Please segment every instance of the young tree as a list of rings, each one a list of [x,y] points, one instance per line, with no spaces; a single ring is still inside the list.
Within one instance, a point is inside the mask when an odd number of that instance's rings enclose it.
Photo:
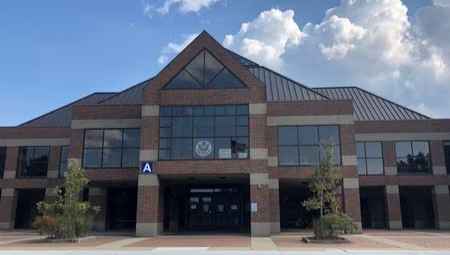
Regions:
[[[47,234],[48,238],[57,239],[65,239],[77,237],[82,237],[87,235],[90,229],[90,223],[91,219],[90,210],[96,213],[100,211],[100,207],[96,206],[92,206],[87,202],[80,201],[80,195],[89,182],[84,169],[80,165],[79,161],[73,159],[69,159],[68,166],[68,171],[65,173],[62,187],[57,186],[55,189],[56,200],[50,204],[43,201],[37,203],[37,209],[40,215],[35,220],[33,226],[38,229],[40,234]]]
[[[355,227],[351,218],[341,212],[341,199],[333,193],[340,184],[342,179],[340,168],[334,165],[334,144],[332,139],[320,147],[323,155],[319,164],[320,165],[315,166],[311,178],[310,188],[312,196],[301,204],[309,211],[314,210],[319,210],[320,218],[314,227],[314,233],[316,238],[321,239],[329,238],[338,236],[340,232],[345,231],[349,232],[354,230]]]

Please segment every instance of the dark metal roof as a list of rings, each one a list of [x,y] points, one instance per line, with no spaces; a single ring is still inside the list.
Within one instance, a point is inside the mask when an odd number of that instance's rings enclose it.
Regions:
[[[102,101],[116,94],[117,93],[94,93],[77,101],[76,101],[43,115],[20,125],[22,127],[62,127],[71,125],[72,115],[72,109],[74,105],[94,105],[101,101]]]
[[[141,104],[142,100],[143,90],[145,87],[153,78],[151,78],[120,92],[115,95],[104,100],[98,103],[102,105],[118,105],[137,104]]]
[[[267,101],[288,101],[311,100],[324,100],[329,99],[320,93],[309,88],[304,85],[294,81],[274,71],[264,67],[250,67],[249,70],[264,83],[266,87]]]
[[[256,67],[260,65],[256,63],[236,53],[232,51],[228,50],[228,52],[236,58],[242,66],[247,67]]]
[[[430,119],[429,117],[397,104],[389,100],[380,97],[363,89],[356,87],[323,87],[321,88],[312,88],[316,91],[327,96],[331,99],[352,99],[354,107],[354,116],[356,121],[369,121],[392,120],[411,120]]]

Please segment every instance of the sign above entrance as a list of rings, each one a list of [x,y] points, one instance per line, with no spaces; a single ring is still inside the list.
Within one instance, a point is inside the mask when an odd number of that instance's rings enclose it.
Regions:
[[[148,174],[152,173],[153,169],[153,163],[151,162],[143,162],[141,165],[141,173],[144,174]]]

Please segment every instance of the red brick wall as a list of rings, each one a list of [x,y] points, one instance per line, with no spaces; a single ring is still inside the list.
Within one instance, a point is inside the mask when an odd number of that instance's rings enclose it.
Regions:
[[[444,175],[438,175],[424,174],[422,175],[418,174],[412,175],[393,175],[371,176],[367,176],[363,175],[359,176],[360,186],[373,186],[396,185],[405,186],[414,185],[445,185],[450,183],[450,176]]]
[[[359,122],[355,122],[356,129],[356,133],[360,134],[367,133],[401,133],[440,132],[450,132],[450,119],[432,119],[430,120],[421,120],[399,121],[375,121]]]
[[[37,139],[60,138],[69,138],[70,134],[70,128],[62,127],[43,128],[31,127],[0,127],[0,139]]]
[[[138,198],[137,219],[137,223],[157,223],[159,219],[158,212],[158,207],[160,204],[160,198],[159,193],[161,188],[153,186],[154,187],[144,186],[146,187],[140,186],[142,187],[138,187]]]

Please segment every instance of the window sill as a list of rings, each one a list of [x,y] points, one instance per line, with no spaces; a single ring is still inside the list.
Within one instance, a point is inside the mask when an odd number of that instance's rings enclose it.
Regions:
[[[16,179],[47,179],[47,175],[43,176],[16,176]]]

